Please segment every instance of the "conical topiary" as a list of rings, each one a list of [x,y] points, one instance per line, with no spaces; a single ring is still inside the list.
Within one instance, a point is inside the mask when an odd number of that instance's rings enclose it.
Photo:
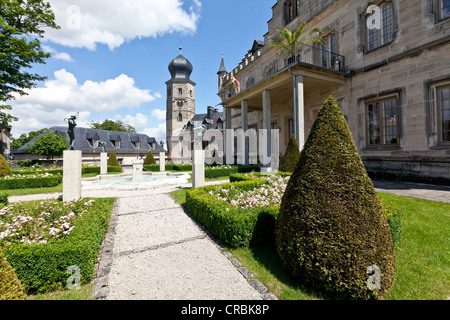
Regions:
[[[26,299],[26,294],[24,289],[22,285],[18,279],[16,274],[9,264],[0,247],[0,300],[22,300]]]
[[[389,227],[382,206],[355,146],[347,124],[334,98],[330,97],[325,103],[316,120],[285,191],[276,224],[276,238],[277,250],[285,266],[311,286],[328,295],[349,299],[370,299],[382,297],[393,284],[395,277],[395,262],[394,247]]]
[[[110,166],[120,166],[120,165],[117,159],[116,155],[114,151],[112,151],[107,161],[107,165]]]
[[[0,155],[0,177],[3,177],[11,174],[11,170],[9,165],[7,161],[6,161],[2,155]]]
[[[150,150],[147,154],[145,159],[144,160],[144,165],[152,165],[156,164],[156,162],[151,151]]]
[[[281,161],[280,160],[279,171],[286,172],[293,172],[299,159],[300,155],[299,147],[296,139],[294,135],[291,135],[287,148],[286,152]]]

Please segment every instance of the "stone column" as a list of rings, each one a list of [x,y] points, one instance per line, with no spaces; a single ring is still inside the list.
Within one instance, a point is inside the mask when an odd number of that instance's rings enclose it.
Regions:
[[[265,130],[266,134],[259,137],[265,139],[265,141],[261,141],[266,145],[266,150],[262,150],[262,151],[266,153],[264,156],[271,159],[271,111],[270,92],[267,90],[262,91],[263,117],[262,129]],[[269,159],[268,164],[264,164],[262,160],[261,162],[265,165],[261,168],[261,172],[271,172],[271,162]],[[261,150],[259,155],[261,156]]]
[[[231,108],[229,108],[224,105],[225,119],[225,124],[223,132],[224,134],[224,145],[225,163],[228,164],[229,164],[227,158],[228,160],[229,147],[228,149],[229,141],[227,137],[227,133],[226,133],[229,128],[230,130],[232,126],[231,121]],[[230,151],[233,152],[235,151]]]
[[[294,78],[294,127],[295,135],[300,151],[302,150],[305,142],[305,121],[304,112],[305,108],[304,103],[304,85],[303,80],[304,82],[303,76],[295,75]]]
[[[203,187],[205,184],[205,164],[204,151],[202,150],[195,150],[195,148],[193,152],[192,179],[192,187],[195,188]]]
[[[161,152],[159,158],[159,162],[160,172],[165,172],[165,152]]]
[[[72,201],[76,201],[81,199],[81,186],[82,164],[82,152],[77,150],[66,150],[63,154],[63,202]]]
[[[242,164],[247,165],[249,164],[249,158],[248,160],[249,151],[249,147],[247,141],[246,134],[248,130],[248,101],[244,99],[241,103],[241,127],[244,133],[242,139],[243,139],[242,143],[243,149],[243,153],[242,155],[244,160]]]
[[[100,174],[102,175],[106,175],[107,173],[107,154],[106,152],[102,152],[100,155]]]

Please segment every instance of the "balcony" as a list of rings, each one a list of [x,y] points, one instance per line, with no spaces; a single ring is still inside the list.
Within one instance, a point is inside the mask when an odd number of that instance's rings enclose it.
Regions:
[[[268,52],[259,56],[250,63],[242,63],[224,78],[224,86],[219,94],[223,101],[226,101],[262,82],[294,66],[298,65],[306,67],[311,66],[321,70],[336,73],[345,74],[345,57],[341,55],[326,50],[318,46],[304,44],[295,54],[290,57],[283,57],[279,52],[273,53]],[[231,76],[234,76],[240,83],[240,87],[238,90],[235,85],[230,82]]]

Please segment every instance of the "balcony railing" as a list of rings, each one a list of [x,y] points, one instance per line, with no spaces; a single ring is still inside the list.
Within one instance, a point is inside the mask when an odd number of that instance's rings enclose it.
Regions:
[[[269,78],[273,75],[298,63],[310,65],[323,68],[335,72],[345,72],[345,57],[341,55],[326,50],[322,47],[313,45],[303,44],[301,49],[297,49],[295,54],[289,57],[284,57],[278,52],[269,56],[264,54],[249,64],[245,65],[241,64],[225,77],[224,84],[229,84],[220,92],[223,96],[224,100],[228,100],[243,91]],[[232,75],[236,78],[240,80],[240,86],[239,90],[230,81]],[[256,66],[252,67],[253,63]]]

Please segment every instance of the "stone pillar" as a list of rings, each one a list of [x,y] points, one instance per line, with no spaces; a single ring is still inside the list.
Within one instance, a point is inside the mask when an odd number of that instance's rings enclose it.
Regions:
[[[202,150],[195,150],[193,151],[192,180],[192,187],[195,188],[203,187],[205,184],[205,164],[204,151]]]
[[[278,171],[279,167],[279,129],[273,129],[275,130],[271,130],[271,167],[272,171]]]
[[[266,134],[259,137],[266,140],[261,142],[266,144],[266,150],[261,151],[266,152],[265,156],[271,158],[271,111],[270,92],[267,90],[262,91],[263,117],[262,129],[265,130]],[[268,164],[264,164],[262,168],[261,167],[261,172],[270,172],[271,170],[270,160]]]
[[[246,134],[248,130],[248,101],[244,99],[241,103],[241,127],[244,133],[242,137],[243,141],[242,140],[243,151],[242,149],[243,153],[242,155],[243,159],[244,160],[242,164],[247,165],[249,164],[249,158],[248,160],[249,150],[249,146],[247,142]]]
[[[63,202],[72,201],[76,201],[81,199],[81,186],[82,164],[82,152],[77,150],[66,150],[63,154]]]
[[[107,154],[106,152],[102,152],[100,155],[100,174],[102,175],[106,175],[107,173]]]
[[[133,162],[133,170],[132,181],[138,181],[143,179],[143,165],[144,161],[142,160],[136,160],[134,161]]]
[[[305,111],[304,102],[304,87],[303,80],[304,82],[303,76],[295,75],[294,78],[294,129],[295,135],[300,151],[302,150],[305,142],[305,124],[304,109]]]
[[[165,172],[165,152],[161,152],[159,158],[159,162],[160,172]]]
[[[225,138],[226,144],[225,146],[226,162],[227,165],[233,165],[235,164],[234,157],[234,130],[232,129],[227,129],[225,132]]]
[[[224,135],[224,143],[225,149],[224,147],[225,155],[225,163],[228,164],[229,164],[227,159],[229,150],[228,149],[229,142],[226,133],[229,128],[230,130],[232,126],[231,108],[224,106],[225,118]]]

